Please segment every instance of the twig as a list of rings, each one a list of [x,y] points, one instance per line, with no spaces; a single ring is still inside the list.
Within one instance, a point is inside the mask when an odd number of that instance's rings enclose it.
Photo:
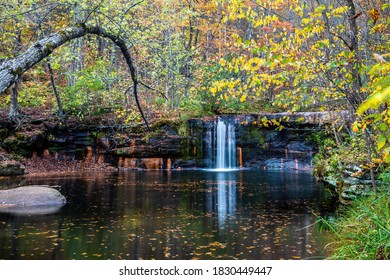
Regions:
[[[123,14],[123,15],[127,14],[127,12],[136,6],[145,1],[143,0],[140,1],[130,6]]]
[[[162,92],[157,89],[150,86],[141,81],[139,81],[140,84],[147,88],[151,90],[153,90],[157,92],[163,96],[167,101],[168,99],[168,97]]]
[[[89,18],[100,6],[104,1],[105,0],[101,0],[97,6],[96,4],[96,7],[90,11],[90,12],[86,18],[84,19],[83,23],[86,23]]]

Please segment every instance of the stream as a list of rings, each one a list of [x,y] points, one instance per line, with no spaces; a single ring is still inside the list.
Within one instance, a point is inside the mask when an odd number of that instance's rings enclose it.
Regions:
[[[108,173],[85,173],[55,174],[0,180],[0,189],[33,184],[60,185],[60,191],[69,202],[57,212],[44,215],[23,215],[0,213],[0,259],[150,259],[321,259],[326,257],[325,247],[328,242],[326,231],[320,229],[316,215],[326,216],[332,214],[332,199],[325,189],[308,172],[282,171],[238,170],[225,172],[207,170],[184,170],[180,171],[132,171]]]

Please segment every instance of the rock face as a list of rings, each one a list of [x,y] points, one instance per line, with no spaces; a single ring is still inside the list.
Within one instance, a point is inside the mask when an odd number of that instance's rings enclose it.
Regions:
[[[281,114],[269,114],[228,116],[228,118],[233,118],[235,123],[235,139],[237,147],[237,166],[245,168],[299,170],[308,170],[312,169],[312,160],[315,153],[317,153],[317,147],[310,142],[310,134],[319,130],[321,126],[331,120],[329,115],[321,113],[311,113],[293,114],[295,117],[291,117],[287,114],[283,113]],[[215,125],[217,117],[208,119],[193,119],[189,120],[189,135],[190,141],[188,150],[193,152],[197,162],[198,167],[210,167],[210,160],[206,154],[214,149],[214,141],[210,141],[210,135],[216,136],[216,129],[212,129]],[[281,126],[275,124],[270,120],[275,120],[284,127],[278,130]],[[223,119],[227,116],[219,116]]]
[[[64,172],[69,169],[65,163],[74,164],[75,170],[86,169],[141,169],[173,169],[210,167],[210,159],[207,155],[214,146],[215,140],[207,140],[211,132],[215,137],[215,130],[210,128],[215,125],[218,116],[206,118],[188,120],[186,133],[184,128],[168,122],[163,126],[155,126],[153,133],[148,133],[141,129],[129,130],[113,133],[110,128],[91,131],[89,127],[75,127],[71,128],[59,127],[46,128],[42,127],[34,132],[12,132],[9,128],[6,133],[0,133],[0,145],[9,151],[17,151],[32,160],[25,162],[27,172],[37,172],[31,163],[42,158],[42,163],[38,167],[50,171],[64,165]],[[312,157],[318,150],[308,139],[308,135],[317,130],[323,125],[338,119],[347,120],[349,115],[345,112],[336,113],[324,112],[313,112],[311,113],[282,113],[270,114],[266,113],[241,115],[230,115],[235,124],[235,139],[237,147],[237,166],[246,168],[308,170],[312,168]],[[19,175],[24,173],[24,166],[5,157],[0,154],[0,175]],[[50,168],[52,161],[58,164]]]
[[[47,186],[26,186],[13,189],[5,190],[0,190],[0,210],[8,210],[17,208],[40,207],[60,207],[66,204],[66,200],[64,196],[58,191],[54,189]]]

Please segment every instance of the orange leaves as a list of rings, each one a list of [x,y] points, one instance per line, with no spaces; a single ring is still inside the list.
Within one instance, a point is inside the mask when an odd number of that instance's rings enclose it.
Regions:
[[[377,24],[376,23],[380,17],[380,12],[378,10],[374,8],[375,9],[371,9],[369,12],[369,16],[373,21],[373,25]]]

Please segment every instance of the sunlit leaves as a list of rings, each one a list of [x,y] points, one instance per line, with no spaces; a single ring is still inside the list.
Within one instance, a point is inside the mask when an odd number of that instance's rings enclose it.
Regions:
[[[378,109],[378,107],[390,99],[390,63],[385,61],[383,57],[376,54],[375,55],[377,61],[380,56],[379,62],[372,67],[368,73],[371,75],[372,83],[373,93],[361,104],[357,110],[358,115],[361,115],[369,109]]]
[[[377,92],[367,98],[359,107],[357,111],[357,114],[361,115],[366,111],[369,109],[378,109],[379,106],[390,99],[390,87],[388,87],[383,90],[379,92]]]
[[[380,12],[376,9],[375,8],[370,10],[369,9],[368,15],[369,13],[369,16],[373,21],[374,26],[378,20],[380,16]]]

